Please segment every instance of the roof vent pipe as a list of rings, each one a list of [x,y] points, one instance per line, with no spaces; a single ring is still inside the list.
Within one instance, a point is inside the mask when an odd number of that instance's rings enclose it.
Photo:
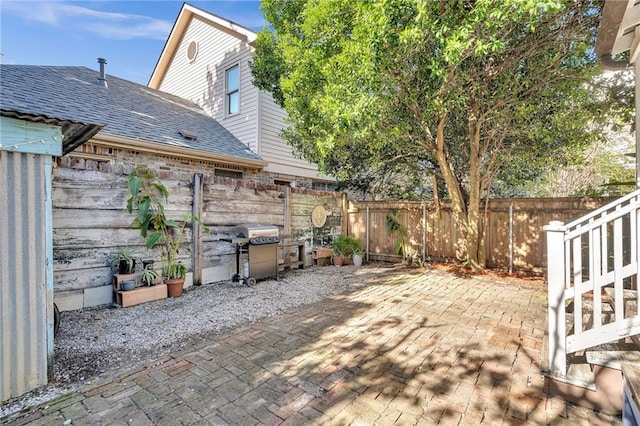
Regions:
[[[100,65],[100,74],[97,83],[100,87],[108,88],[108,83],[106,77],[106,63],[107,63],[106,59],[102,58],[98,58],[98,62]]]

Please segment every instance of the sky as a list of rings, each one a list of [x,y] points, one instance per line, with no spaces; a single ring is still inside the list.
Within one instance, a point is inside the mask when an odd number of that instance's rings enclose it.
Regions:
[[[3,64],[78,66],[84,66],[98,71],[97,57],[107,58],[107,74],[146,85],[161,53],[165,43],[182,6],[183,1],[60,1],[0,0],[0,49]],[[187,1],[192,5],[257,31],[267,24],[259,10],[260,2],[237,0],[233,1],[210,0],[206,1]]]

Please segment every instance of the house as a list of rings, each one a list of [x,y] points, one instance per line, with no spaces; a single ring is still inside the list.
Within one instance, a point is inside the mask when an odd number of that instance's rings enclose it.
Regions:
[[[556,221],[546,226],[548,298],[548,343],[547,360],[543,362],[550,391],[576,403],[614,414],[623,411],[623,425],[636,425],[640,423],[640,328],[638,281],[640,258],[640,189],[567,224]],[[596,45],[596,52],[604,67],[613,70],[635,68],[636,94],[640,85],[640,63],[637,59],[640,52],[640,5],[634,0],[621,1],[605,0]],[[640,153],[639,134],[636,126],[636,152]],[[636,123],[640,117],[639,103],[636,98]],[[635,174],[640,177],[640,166]]]
[[[78,135],[64,139],[62,153],[53,156],[50,173],[51,191],[53,262],[53,294],[56,305],[63,311],[113,303],[114,297],[110,259],[127,247],[144,259],[159,260],[157,250],[146,250],[139,231],[130,227],[134,217],[127,212],[128,174],[138,164],[148,165],[156,170],[171,195],[164,210],[171,219],[180,220],[186,214],[197,214],[209,228],[210,232],[189,231],[178,257],[188,269],[186,286],[229,280],[237,270],[235,247],[228,242],[238,223],[268,224],[278,226],[282,234],[304,243],[309,252],[316,236],[340,234],[344,207],[343,194],[273,184],[271,175],[264,172],[267,163],[194,103],[174,95],[107,75],[105,60],[99,60],[100,71],[79,67],[0,65],[0,108],[4,114],[29,114],[39,117],[67,117],[70,123],[96,123],[100,132],[92,133],[78,125]],[[328,211],[329,219],[322,229],[314,228],[310,220],[311,211],[319,202]]]
[[[270,94],[260,90],[253,85],[249,65],[257,34],[240,25],[185,3],[182,7],[149,82],[149,87],[167,92],[195,102],[253,151],[269,163],[263,170],[270,174],[269,183],[285,184],[323,190],[334,189],[335,179],[320,174],[316,166],[295,156],[291,148],[279,136],[284,125],[285,111],[276,104]]]
[[[257,173],[268,164],[243,144],[215,120],[207,115],[195,104],[182,98],[106,74],[106,60],[100,60],[101,72],[81,67],[1,65],[0,69],[2,97],[0,106],[5,110],[18,110],[38,113],[50,116],[63,115],[79,121],[103,123],[105,127],[79,150],[69,150],[70,156],[87,160],[106,161],[114,158],[114,150],[120,148],[181,158],[191,158],[211,162],[211,169],[228,170],[245,174]]]

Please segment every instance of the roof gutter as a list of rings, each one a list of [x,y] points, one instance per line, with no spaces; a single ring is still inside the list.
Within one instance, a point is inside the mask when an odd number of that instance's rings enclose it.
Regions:
[[[136,139],[113,135],[101,132],[92,139],[91,142],[100,145],[112,147],[120,149],[133,150],[143,152],[196,160],[223,163],[245,168],[259,170],[267,166],[268,162],[261,160],[254,160],[231,156],[210,153],[187,147],[181,146],[174,146]]]
[[[615,71],[627,70],[631,68],[631,64],[625,60],[614,60],[612,54],[617,37],[628,5],[628,1],[618,1],[606,0],[601,13],[602,17],[598,30],[595,46],[595,50],[603,67],[608,70]]]

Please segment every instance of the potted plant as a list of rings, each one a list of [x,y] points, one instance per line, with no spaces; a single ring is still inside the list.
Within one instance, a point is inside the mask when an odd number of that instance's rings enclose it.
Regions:
[[[136,288],[136,280],[134,279],[130,279],[132,280],[126,280],[121,282],[121,290],[124,291],[130,291]]]
[[[338,250],[341,254],[346,262],[343,263],[351,263],[353,254],[356,249],[361,249],[361,243],[359,239],[345,235],[339,235],[333,242],[332,246],[334,250],[334,254]]]
[[[187,268],[178,260],[178,255],[187,224],[191,220],[199,222],[206,232],[207,227],[203,225],[197,217],[190,214],[183,215],[180,222],[166,217],[164,205],[168,200],[168,191],[166,187],[156,175],[154,171],[145,165],[141,165],[134,168],[128,178],[128,184],[130,196],[127,202],[127,209],[130,214],[134,209],[138,212],[130,227],[139,229],[142,237],[146,240],[146,248],[150,249],[157,245],[159,250],[162,267],[162,277],[165,284],[167,284],[169,297],[179,297],[182,293]]]
[[[343,266],[344,262],[343,252],[342,251],[340,247],[334,247],[333,250],[332,261],[335,266]]]
[[[115,258],[111,262],[111,266],[114,271],[117,271],[118,274],[132,274],[135,270],[136,263],[136,259],[132,250],[128,248],[125,248],[118,252]]]
[[[161,277],[158,272],[151,268],[147,267],[142,270],[142,274],[140,278],[141,282],[143,286],[153,286],[159,283]]]
[[[355,247],[353,250],[353,262],[354,266],[359,267],[362,265],[363,259],[364,250],[359,247]]]

